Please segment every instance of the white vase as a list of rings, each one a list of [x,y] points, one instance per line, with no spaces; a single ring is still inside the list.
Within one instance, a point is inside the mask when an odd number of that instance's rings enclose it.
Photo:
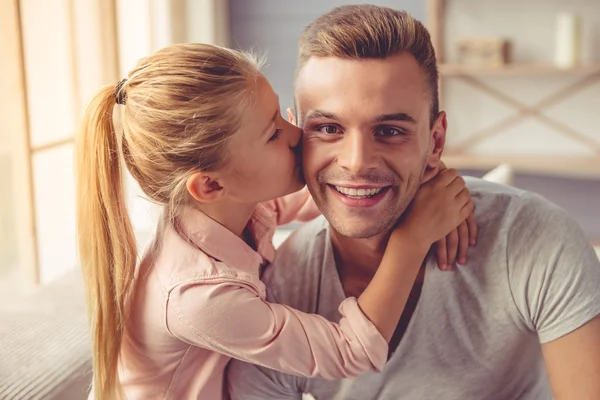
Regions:
[[[556,28],[555,58],[554,62],[557,67],[562,68],[570,68],[579,64],[580,60],[580,20],[576,14],[563,12],[557,15]]]

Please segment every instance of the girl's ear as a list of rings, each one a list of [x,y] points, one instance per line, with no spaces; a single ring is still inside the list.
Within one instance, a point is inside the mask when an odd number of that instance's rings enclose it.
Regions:
[[[210,203],[220,199],[223,195],[223,188],[215,176],[209,173],[199,172],[189,177],[186,182],[186,187],[190,195],[199,202],[204,203]]]

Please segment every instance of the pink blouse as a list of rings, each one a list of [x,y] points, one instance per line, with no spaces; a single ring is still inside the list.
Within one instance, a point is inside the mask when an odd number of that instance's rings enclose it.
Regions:
[[[120,377],[127,399],[222,399],[226,397],[223,378],[226,365],[232,357],[292,374],[330,379],[353,377],[372,369],[380,370],[386,362],[388,345],[373,324],[363,315],[355,298],[349,298],[340,304],[342,319],[336,325],[318,315],[306,314],[286,306],[265,301],[265,287],[259,278],[261,267],[272,261],[275,252],[272,241],[276,226],[295,220],[307,221],[319,214],[306,188],[287,197],[259,205],[254,212],[248,226],[257,246],[256,252],[236,235],[201,212],[187,208],[174,224],[160,223],[155,239],[142,260],[131,312],[122,345]]]

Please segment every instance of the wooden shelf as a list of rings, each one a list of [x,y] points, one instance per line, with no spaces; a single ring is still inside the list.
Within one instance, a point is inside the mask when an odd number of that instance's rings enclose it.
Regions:
[[[585,178],[600,179],[600,156],[543,156],[537,155],[533,156],[527,155],[518,156],[514,155],[489,155],[455,154],[450,152],[443,155],[442,159],[447,166],[458,169],[490,170],[501,164],[508,164],[518,172],[577,178]]]
[[[543,63],[520,63],[508,64],[502,67],[474,67],[457,64],[440,64],[439,69],[441,76],[485,75],[494,76],[528,76],[551,75],[562,75],[591,74],[600,73],[600,62],[593,62],[570,68],[560,68],[551,64]]]

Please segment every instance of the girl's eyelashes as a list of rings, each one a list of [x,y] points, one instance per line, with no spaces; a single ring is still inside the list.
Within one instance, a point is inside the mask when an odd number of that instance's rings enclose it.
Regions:
[[[281,129],[276,129],[273,135],[269,138],[268,142],[272,142],[276,140],[280,135],[281,133]]]

